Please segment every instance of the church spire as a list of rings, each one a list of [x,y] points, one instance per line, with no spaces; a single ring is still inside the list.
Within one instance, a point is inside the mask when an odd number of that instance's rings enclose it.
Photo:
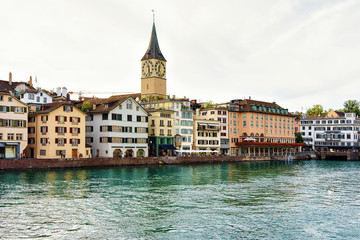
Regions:
[[[149,46],[145,54],[141,60],[153,59],[157,59],[161,60],[166,61],[166,60],[161,52],[158,41],[156,33],[155,22],[155,18],[153,18],[153,25],[152,30],[151,37],[150,41]]]

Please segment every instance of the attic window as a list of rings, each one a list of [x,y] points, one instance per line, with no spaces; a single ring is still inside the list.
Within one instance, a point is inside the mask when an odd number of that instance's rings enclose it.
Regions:
[[[122,109],[122,105],[120,103],[119,108],[120,109]]]
[[[126,103],[126,108],[128,109],[132,109],[132,101],[131,100],[127,100]]]
[[[104,107],[107,108],[108,108],[108,104],[104,104]]]

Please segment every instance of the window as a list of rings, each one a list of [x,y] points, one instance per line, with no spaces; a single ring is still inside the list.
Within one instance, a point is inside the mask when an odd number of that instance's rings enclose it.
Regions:
[[[47,104],[45,103],[47,103],[47,98],[45,96],[43,99],[43,103]]]
[[[16,134],[16,140],[21,141],[23,140],[23,134]]]
[[[132,121],[132,115],[127,115],[127,121]]]
[[[7,135],[7,139],[10,140],[14,140],[14,134],[12,133],[8,133]]]
[[[246,119],[247,118],[247,114],[245,112],[243,115],[243,119]]]
[[[126,103],[126,108],[128,109],[132,109],[132,101],[131,100],[127,100]]]
[[[36,102],[40,102],[40,97],[38,95],[36,98]]]
[[[155,126],[155,120],[151,120],[151,126]]]
[[[30,99],[28,100],[34,100],[34,94],[29,94],[28,98]]]
[[[72,112],[73,111],[73,107],[69,106],[63,106],[63,111],[66,112]]]
[[[108,115],[109,114],[106,113],[102,114],[102,120],[108,120]]]
[[[164,126],[164,120],[160,120],[160,126]]]
[[[137,116],[136,119],[137,117],[137,122],[141,122],[141,116]]]
[[[4,139],[3,138],[3,134],[1,132],[0,134],[0,140]]]
[[[3,101],[3,95],[0,95],[0,101]]]
[[[45,156],[46,154],[46,150],[40,150],[40,154],[41,156]]]
[[[172,126],[171,121],[168,121],[167,127],[171,127]]]
[[[112,116],[112,120],[114,120],[121,121],[122,119],[122,114],[114,114],[113,112]]]
[[[11,102],[12,102],[12,98],[10,97],[8,97],[8,101]]]
[[[56,150],[56,155],[59,156],[61,155],[66,156],[66,151],[64,150]]]

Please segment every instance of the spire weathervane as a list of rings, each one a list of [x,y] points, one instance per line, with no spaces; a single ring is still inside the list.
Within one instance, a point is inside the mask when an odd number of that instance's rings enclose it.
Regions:
[[[155,21],[155,10],[152,10],[153,16],[153,24]]]

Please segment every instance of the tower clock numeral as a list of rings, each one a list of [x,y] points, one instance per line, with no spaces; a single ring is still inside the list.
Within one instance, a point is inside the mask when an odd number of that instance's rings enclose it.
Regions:
[[[157,61],[155,64],[155,74],[156,72],[157,76],[162,77],[165,75],[166,69],[165,71],[165,66],[163,62]]]
[[[151,76],[154,70],[154,67],[152,62],[150,61],[145,61],[142,66],[142,71],[143,75],[147,77]]]

